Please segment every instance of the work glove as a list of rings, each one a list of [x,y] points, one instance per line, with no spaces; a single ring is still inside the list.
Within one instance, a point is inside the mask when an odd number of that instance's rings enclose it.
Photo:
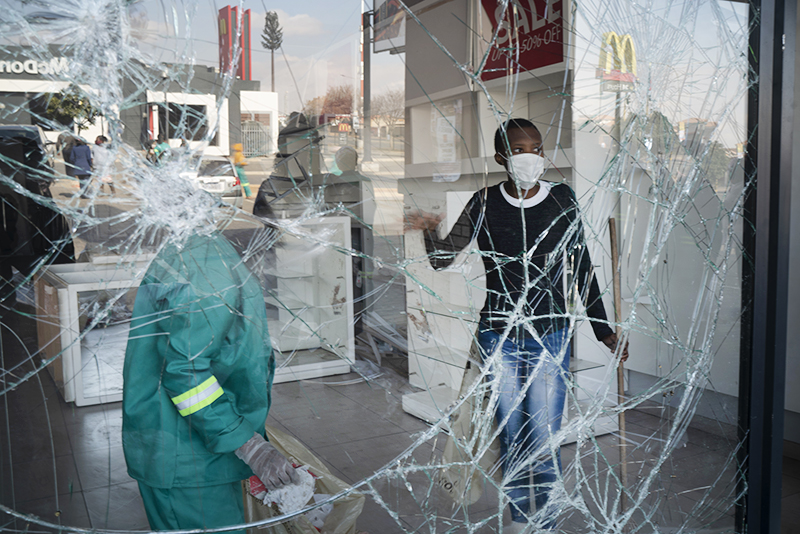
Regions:
[[[299,478],[290,462],[257,432],[253,437],[235,451],[236,456],[242,460],[252,469],[254,473],[264,484],[268,492],[293,482],[299,482]]]

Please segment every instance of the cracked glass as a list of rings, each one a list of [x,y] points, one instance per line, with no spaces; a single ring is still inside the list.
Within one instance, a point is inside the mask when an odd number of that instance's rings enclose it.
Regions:
[[[727,1],[519,0],[408,0],[219,3],[141,0],[2,1],[0,49],[0,331],[0,464],[3,530],[36,532],[239,531],[284,533],[483,532],[733,532],[737,500],[745,490],[737,418],[744,200],[752,185],[745,171],[751,5]]]

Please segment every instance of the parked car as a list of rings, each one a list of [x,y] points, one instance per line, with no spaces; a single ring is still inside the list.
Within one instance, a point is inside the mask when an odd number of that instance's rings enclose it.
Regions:
[[[40,127],[21,125],[0,125],[0,217],[0,301],[13,294],[14,286],[1,280],[11,281],[13,267],[27,276],[40,259],[47,258],[49,263],[61,263],[74,262],[74,247],[69,223],[64,215],[54,209],[51,202],[43,199],[52,199],[50,184],[56,179],[52,156],[48,151],[48,144]],[[11,181],[35,195],[31,197],[19,192]]]
[[[190,167],[198,169],[181,173],[181,176],[191,180],[197,188],[204,190],[218,197],[224,202],[239,208],[243,206],[243,195],[241,186],[233,165],[228,158],[218,156],[208,156],[201,158],[197,158]]]
[[[0,125],[0,140],[5,143],[12,139],[24,139],[29,140],[32,149],[27,156],[34,159],[26,162],[43,171],[42,177],[52,182],[55,178],[53,171],[54,167],[54,152],[53,147],[55,143],[48,141],[45,136],[44,132],[40,126],[26,125]]]

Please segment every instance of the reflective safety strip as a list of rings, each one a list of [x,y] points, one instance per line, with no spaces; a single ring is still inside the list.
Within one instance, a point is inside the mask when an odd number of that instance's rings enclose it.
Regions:
[[[208,379],[198,386],[178,396],[170,399],[176,406],[181,416],[186,416],[194,413],[211,404],[223,394],[223,390],[215,377],[212,376]]]

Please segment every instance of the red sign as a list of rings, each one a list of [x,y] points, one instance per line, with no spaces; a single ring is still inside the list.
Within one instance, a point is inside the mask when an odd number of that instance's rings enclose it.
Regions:
[[[241,48],[241,56],[238,70],[240,79],[248,81],[252,79],[251,58],[251,24],[251,9],[247,9],[242,11],[242,27],[240,44]]]
[[[242,12],[242,27],[240,32],[237,28],[238,19],[238,7],[227,6],[219,10],[218,16],[219,62],[220,72],[226,73],[233,70],[236,76],[243,80],[251,80],[250,40],[250,16],[251,12],[248,8]],[[238,62],[234,67],[233,62],[237,53],[236,46],[237,35],[238,37]]]
[[[219,10],[218,19],[219,53],[219,66],[220,72],[225,73],[230,70],[233,60],[233,46],[236,35],[237,7],[227,6]]]
[[[564,60],[563,47],[564,34],[563,29],[563,0],[510,0],[504,10],[503,3],[496,0],[482,0],[483,7],[492,25],[493,34],[497,32],[497,38],[488,53],[488,57],[481,74],[481,79],[485,81],[560,63]]]

